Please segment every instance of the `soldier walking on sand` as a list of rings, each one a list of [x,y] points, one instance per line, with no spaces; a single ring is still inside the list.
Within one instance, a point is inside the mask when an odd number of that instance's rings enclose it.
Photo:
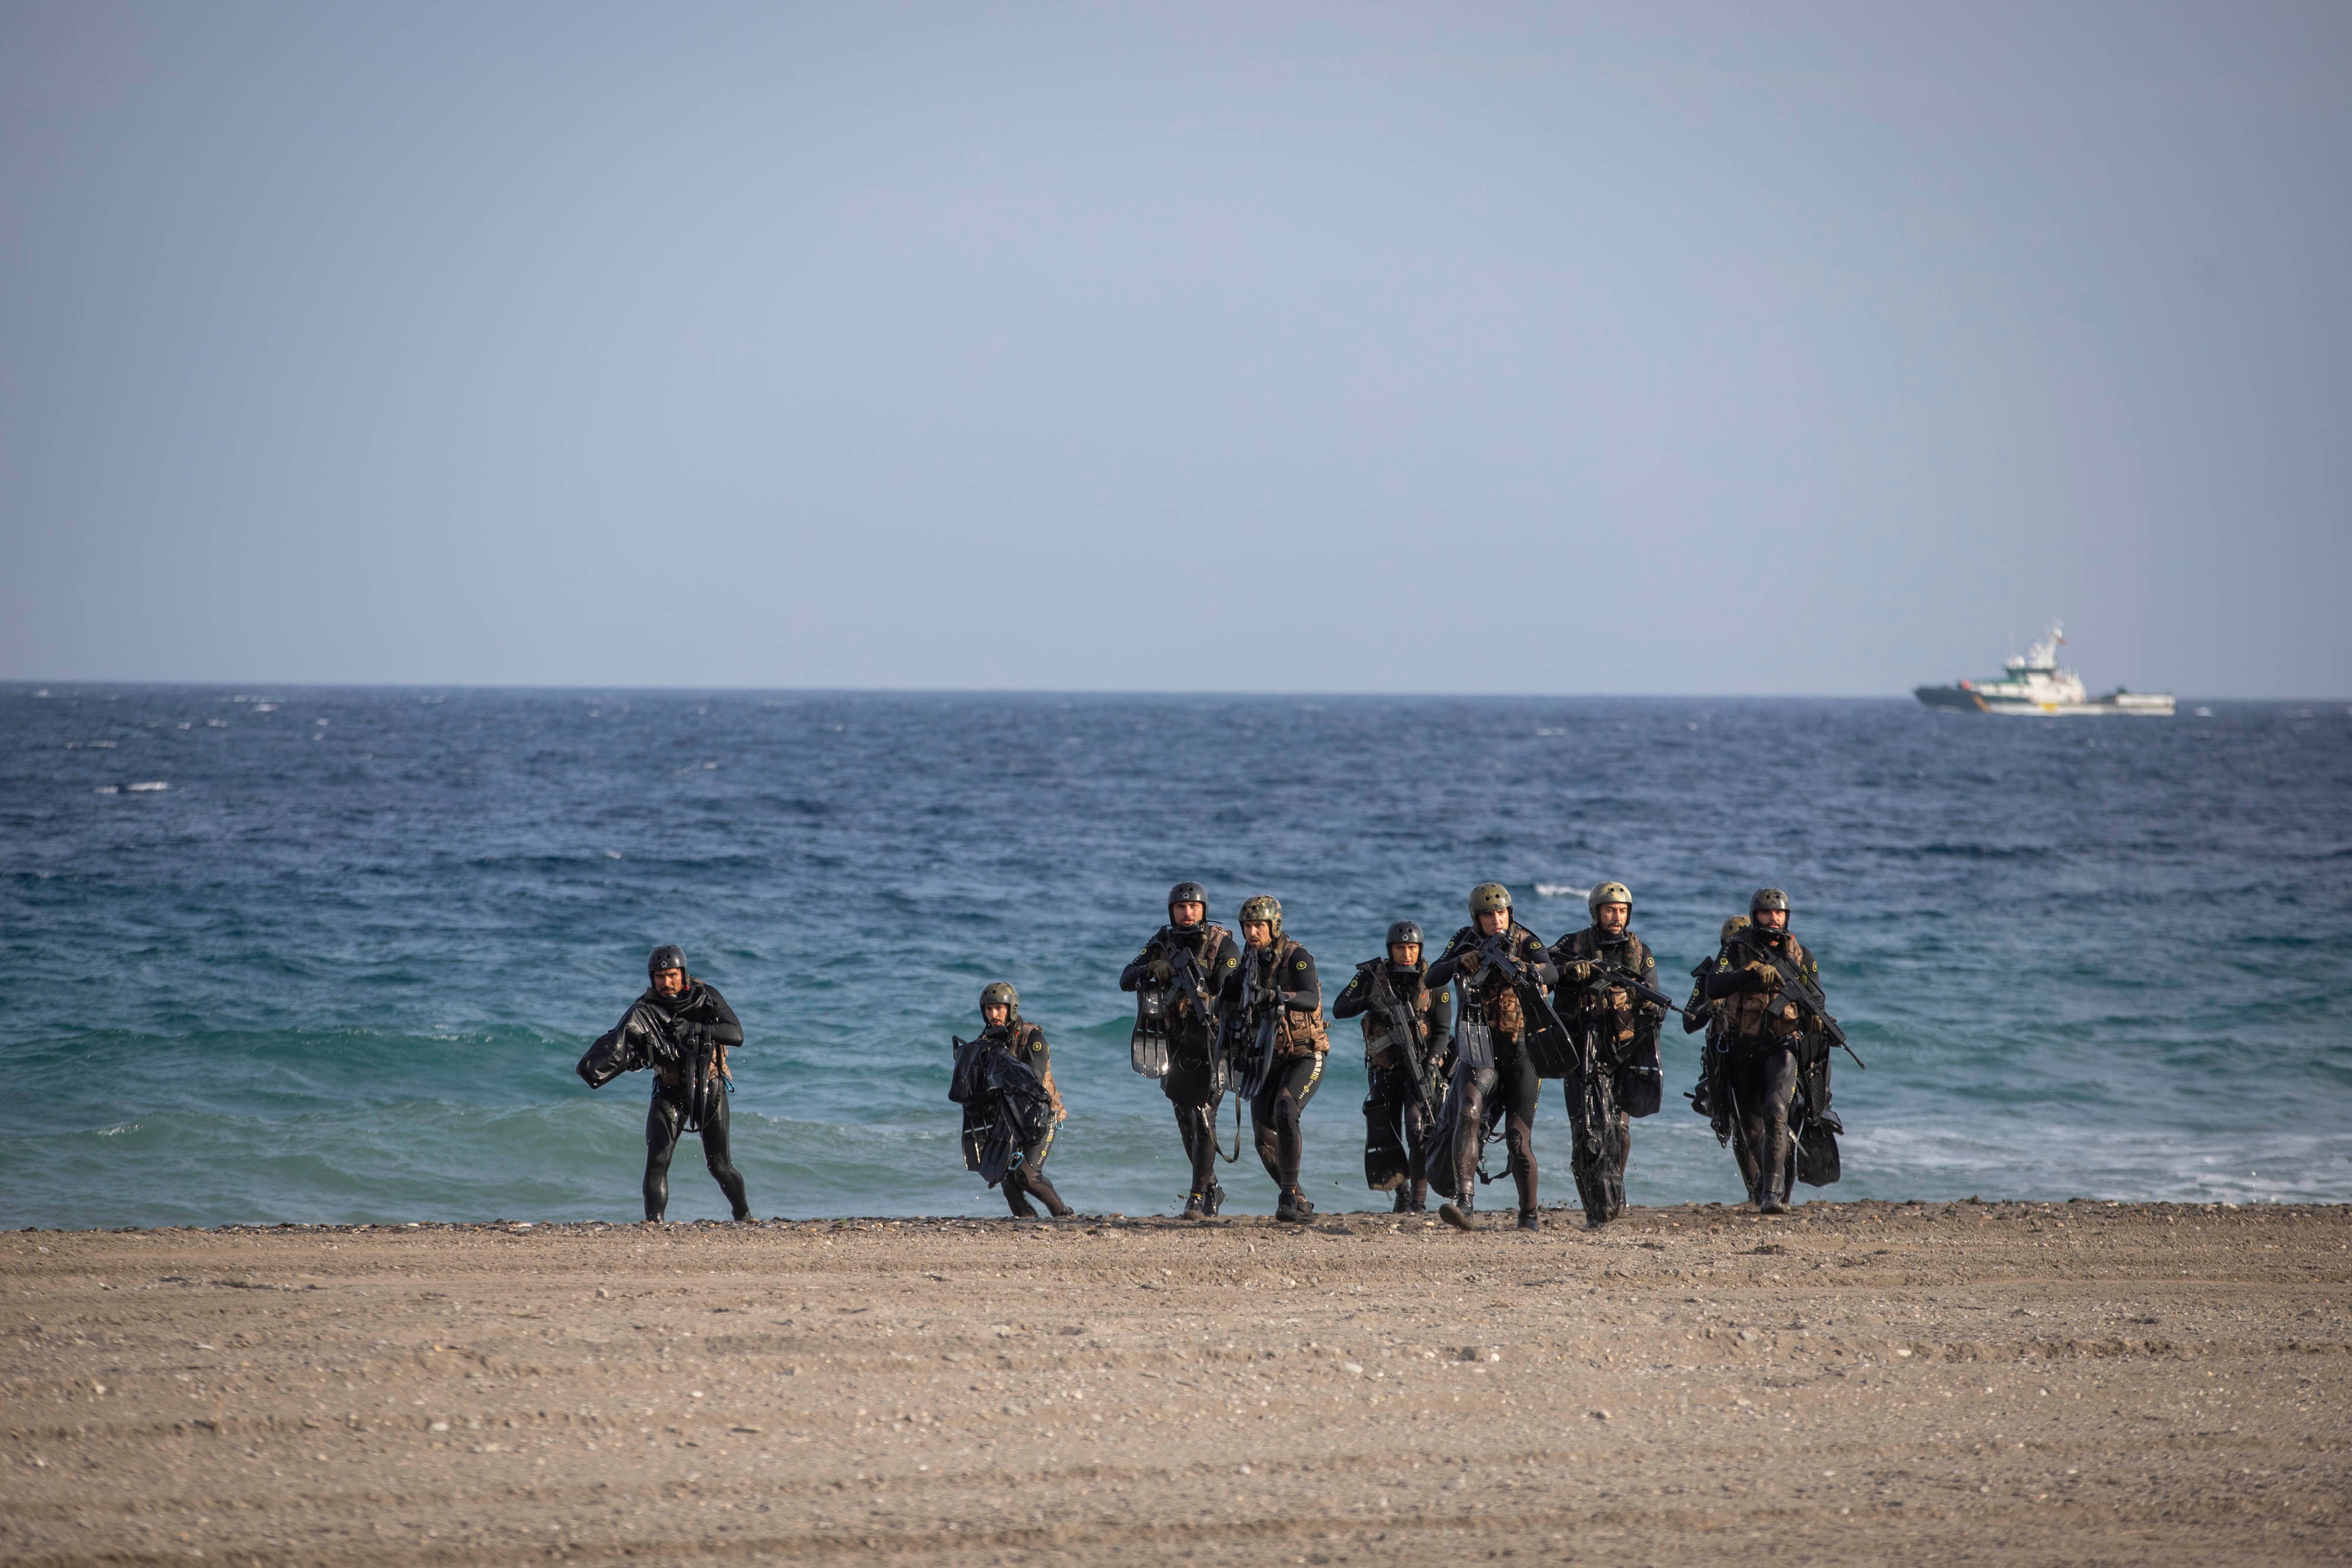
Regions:
[[[1206,921],[1207,894],[1198,882],[1184,881],[1171,889],[1167,900],[1168,920],[1119,975],[1120,990],[1131,994],[1147,986],[1167,993],[1168,1070],[1159,1082],[1178,1124],[1190,1167],[1191,1188],[1182,1212],[1187,1218],[1210,1218],[1217,1213],[1224,1194],[1215,1176],[1217,1149],[1214,1124],[1223,1092],[1223,1063],[1219,1058],[1214,999],[1240,967],[1240,951],[1229,930]]]
[[[1034,1083],[1024,1080],[1028,1095],[1040,1101],[1034,1117],[1017,1115],[1008,1120],[1021,1129],[1008,1143],[1000,1187],[1013,1217],[1036,1218],[1030,1198],[1034,1196],[1056,1219],[1072,1214],[1043,1170],[1056,1133],[1067,1115],[1052,1071],[1048,1044],[1041,1027],[1021,1018],[1017,989],[1006,982],[993,982],[982,988],[979,1004],[984,1028],[976,1040],[969,1043],[972,1067],[958,1076],[966,1091],[962,1143],[968,1169],[992,1174],[987,1145],[992,1134],[1007,1124],[1003,1102],[1013,1096],[1003,1086],[992,1093],[988,1089],[987,1053],[999,1051],[1034,1075]]]
[[[1440,1206],[1440,1217],[1457,1228],[1472,1228],[1478,1161],[1490,1105],[1502,1113],[1509,1168],[1517,1190],[1519,1228],[1538,1230],[1538,1171],[1532,1146],[1532,1127],[1539,1099],[1539,1076],[1527,1044],[1530,1025],[1520,988],[1549,986],[1557,977],[1541,939],[1514,918],[1509,890],[1498,883],[1485,883],[1473,889],[1467,904],[1473,923],[1457,930],[1425,977],[1432,988],[1460,981],[1465,996],[1460,1015],[1488,1030],[1492,1051],[1492,1087],[1465,1061],[1454,1069],[1456,1110],[1451,1139],[1454,1198]]]
[[[1394,1213],[1425,1213],[1427,1190],[1427,1144],[1451,1063],[1452,1004],[1450,991],[1427,984],[1421,929],[1413,921],[1401,920],[1388,927],[1385,957],[1363,961],[1331,1008],[1334,1019],[1361,1017],[1369,1088],[1363,1108],[1367,1124],[1366,1180],[1371,1190],[1394,1192]]]
[[[1253,1136],[1263,1166],[1278,1188],[1276,1219],[1302,1223],[1316,1212],[1300,1187],[1304,1111],[1319,1085],[1329,1041],[1322,1009],[1319,979],[1312,956],[1297,941],[1283,936],[1281,904],[1272,896],[1256,895],[1243,903],[1238,917],[1246,948],[1242,964],[1227,982],[1222,1005],[1237,1056],[1236,1087],[1249,1094]]]
[[[1622,883],[1606,882],[1592,889],[1587,900],[1592,925],[1562,938],[1550,951],[1558,973],[1557,1009],[1578,1043],[1579,1059],[1597,1080],[1588,1084],[1581,1071],[1564,1082],[1573,1138],[1572,1169],[1590,1227],[1598,1227],[1619,1216],[1624,1206],[1624,1174],[1630,1155],[1630,1120],[1655,1113],[1662,1097],[1657,1031],[1665,1009],[1608,979],[1612,971],[1654,989],[1656,963],[1646,945],[1631,931],[1632,893]]]
[[[1817,967],[1812,957],[1789,931],[1790,904],[1782,890],[1765,887],[1752,896],[1747,926],[1731,932],[1714,967],[1700,981],[1706,998],[1721,1005],[1720,1067],[1708,1085],[1726,1093],[1735,1152],[1750,1199],[1764,1215],[1784,1211],[1796,1166],[1792,1111],[1798,1102],[1803,1068],[1816,1055],[1825,1070],[1827,1045],[1816,1038],[1803,1006],[1790,994],[1798,988],[1820,996]],[[1819,1113],[1827,1121],[1825,1071]]]

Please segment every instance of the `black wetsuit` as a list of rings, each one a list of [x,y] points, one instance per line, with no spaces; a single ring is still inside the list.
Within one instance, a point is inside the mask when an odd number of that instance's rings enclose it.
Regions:
[[[1433,988],[1463,979],[1472,1017],[1491,1028],[1496,1082],[1492,1090],[1480,1090],[1474,1076],[1465,1082],[1462,1100],[1464,1128],[1454,1138],[1458,1207],[1466,1210],[1474,1204],[1479,1152],[1484,1134],[1499,1116],[1505,1125],[1507,1152],[1522,1216],[1533,1216],[1538,1204],[1538,1171],[1532,1146],[1532,1126],[1539,1103],[1539,1077],[1524,1042],[1527,1028],[1520,1002],[1484,962],[1475,977],[1461,974],[1463,958],[1477,951],[1486,939],[1473,925],[1457,931],[1438,960],[1429,966],[1426,980]],[[1514,919],[1506,934],[1506,949],[1538,987],[1553,985],[1558,976],[1539,937]]]
[[[648,988],[637,1003],[657,1016],[680,1059],[677,1066],[659,1062],[646,1124],[647,1158],[642,1185],[646,1219],[660,1220],[667,1211],[669,1165],[687,1122],[698,1119],[705,1164],[729,1200],[735,1220],[750,1218],[744,1181],[730,1160],[728,1094],[716,1069],[719,1052],[741,1044],[744,1036],[738,1018],[719,992],[700,980],[692,980],[677,998],[666,998]],[[698,1051],[706,1061],[706,1086],[698,1118],[690,1116],[691,1074],[687,1065]]]
[[[1367,1124],[1367,1174],[1376,1191],[1393,1184],[1396,1212],[1425,1211],[1427,1144],[1435,1104],[1442,1096],[1451,1060],[1452,1001],[1449,990],[1426,988],[1424,966],[1399,967],[1382,957],[1362,964],[1331,1007],[1334,1020],[1370,1014],[1380,974],[1417,1020],[1420,1035],[1416,1041],[1427,1079],[1427,1100],[1393,1043],[1376,1049],[1367,1035],[1368,1094],[1362,1105]],[[1404,1154],[1402,1179],[1397,1178],[1397,1152]],[[1367,1018],[1368,1031],[1377,1023],[1375,1015]]]
[[[1204,1021],[1192,1016],[1189,997],[1181,1003],[1169,1027],[1170,1065],[1160,1087],[1171,1104],[1189,1160],[1192,1195],[1212,1214],[1223,1196],[1214,1176],[1217,1153],[1215,1121],[1222,1096],[1215,1058],[1216,1041]],[[1119,975],[1120,990],[1131,993],[1147,982],[1153,966],[1171,945],[1181,945],[1192,954],[1210,995],[1213,998],[1240,968],[1240,948],[1226,930],[1205,922],[1189,928],[1163,925]]]
[[[1244,976],[1253,967],[1270,962],[1280,971],[1265,979],[1264,989],[1280,993],[1286,1019],[1278,1053],[1250,1104],[1254,1142],[1266,1173],[1284,1193],[1297,1193],[1303,1157],[1302,1113],[1320,1084],[1326,1051],[1308,1020],[1318,1019],[1321,1003],[1319,979],[1312,956],[1299,945],[1278,937],[1265,959],[1258,956],[1266,950],[1245,950],[1242,964],[1230,973],[1219,1008],[1227,1018],[1240,1015],[1249,990]]]

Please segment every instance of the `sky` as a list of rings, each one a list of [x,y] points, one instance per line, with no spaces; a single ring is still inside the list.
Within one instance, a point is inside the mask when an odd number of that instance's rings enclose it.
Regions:
[[[2057,616],[2087,682],[2217,697],[2351,695],[2352,6],[2257,5],[1495,6],[106,4],[0,2],[0,679],[1312,692],[1876,694],[1989,674]]]

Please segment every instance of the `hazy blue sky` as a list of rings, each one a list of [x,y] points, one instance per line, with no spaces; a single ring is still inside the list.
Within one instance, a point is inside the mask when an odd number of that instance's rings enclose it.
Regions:
[[[2063,614],[2086,679],[2207,695],[2352,694],[2352,6],[1209,7],[65,4],[0,6],[0,677],[1203,689],[1863,693],[1988,673],[2048,616]]]

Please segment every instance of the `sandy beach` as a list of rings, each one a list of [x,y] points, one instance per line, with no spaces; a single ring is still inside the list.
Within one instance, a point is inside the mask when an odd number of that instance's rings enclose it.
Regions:
[[[851,1221],[672,1227],[312,1228],[0,1235],[6,1437],[0,1552],[12,1563],[820,1561],[1376,1563],[1483,1560],[2101,1563],[2341,1562],[2351,1556],[2352,1209],[2107,1205],[1811,1205],[1779,1221],[1709,1206],[1637,1211],[1597,1234],[1559,1212],[1538,1238],[1359,1214],[1283,1228],[1267,1220]]]

